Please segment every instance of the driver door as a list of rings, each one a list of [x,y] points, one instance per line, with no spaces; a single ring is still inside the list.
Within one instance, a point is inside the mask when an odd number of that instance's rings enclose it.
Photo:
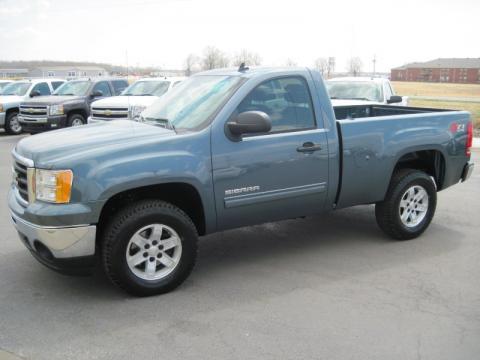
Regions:
[[[216,132],[211,136],[222,137],[212,140],[212,156],[214,188],[217,213],[217,225],[219,229],[224,229],[282,219],[291,218],[321,212],[325,203],[328,175],[328,157],[327,140],[325,130],[317,124],[309,86],[306,78],[302,76],[288,76],[272,79],[261,83],[250,92],[239,105],[232,116],[242,112],[255,110],[267,113],[272,121],[271,131],[266,134],[247,134],[239,141],[229,140],[224,132]]]

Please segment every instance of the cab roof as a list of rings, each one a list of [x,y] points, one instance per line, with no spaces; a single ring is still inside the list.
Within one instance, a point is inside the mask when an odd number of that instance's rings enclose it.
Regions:
[[[339,77],[335,78],[331,78],[326,81],[332,82],[339,81],[358,82],[374,82],[381,83],[388,80],[388,79],[380,77]]]
[[[267,73],[280,73],[289,72],[304,71],[309,69],[305,67],[251,67],[247,69],[240,71],[239,68],[225,68],[209,70],[197,73],[193,76],[213,75],[228,76],[236,76],[248,78],[260,75]]]

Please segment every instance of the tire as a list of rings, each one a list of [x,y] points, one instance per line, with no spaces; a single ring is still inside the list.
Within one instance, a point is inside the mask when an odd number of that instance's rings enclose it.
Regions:
[[[73,114],[69,116],[68,115],[67,126],[70,127],[84,125],[86,122],[84,117],[80,114]]]
[[[384,201],[377,203],[375,207],[375,212],[377,223],[384,232],[391,237],[398,240],[407,240],[415,238],[422,234],[428,227],[434,215],[436,207],[437,195],[435,184],[428,174],[421,171],[410,169],[402,169],[394,173]]]
[[[5,120],[5,130],[7,134],[14,135],[18,135],[22,133],[22,127],[18,121],[18,112],[16,111],[11,111],[7,116]]]
[[[165,293],[174,289],[182,283],[190,274],[194,266],[196,258],[198,237],[196,229],[190,218],[181,210],[172,204],[158,200],[143,200],[128,206],[117,213],[106,227],[102,239],[101,247],[103,266],[108,278],[116,285],[131,294],[137,296],[147,296]],[[166,248],[176,243],[175,247]],[[161,249],[163,243],[166,249]],[[166,266],[164,262],[171,265]]]

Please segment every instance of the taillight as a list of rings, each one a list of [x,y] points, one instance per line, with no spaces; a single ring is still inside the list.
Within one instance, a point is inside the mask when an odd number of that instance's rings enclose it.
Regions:
[[[471,150],[473,139],[473,123],[470,121],[467,125],[467,133],[466,148],[465,152],[467,156],[470,156],[471,154]]]

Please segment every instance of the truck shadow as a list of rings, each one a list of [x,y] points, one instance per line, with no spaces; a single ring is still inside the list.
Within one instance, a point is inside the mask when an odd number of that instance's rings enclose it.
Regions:
[[[201,238],[197,263],[189,279],[176,291],[156,299],[174,296],[184,296],[192,292],[200,294],[206,291],[210,293],[226,291],[233,286],[236,290],[236,302],[241,299],[241,289],[245,289],[245,299],[251,297],[249,285],[267,290],[273,288],[287,292],[302,286],[310,287],[314,281],[326,282],[335,281],[355,276],[363,272],[380,271],[403,264],[411,263],[457,249],[463,235],[440,224],[432,223],[428,231],[419,238],[411,241],[393,241],[379,230],[376,225],[372,206],[363,206],[343,210],[330,214],[266,224],[222,232]],[[53,273],[31,259],[36,273],[17,280],[23,282],[23,287],[38,288],[38,278],[48,283],[48,296],[70,297],[74,296],[78,299],[103,299],[108,301],[125,297],[124,293],[113,288],[99,268],[93,277],[69,277]],[[31,256],[25,253],[25,257]]]

